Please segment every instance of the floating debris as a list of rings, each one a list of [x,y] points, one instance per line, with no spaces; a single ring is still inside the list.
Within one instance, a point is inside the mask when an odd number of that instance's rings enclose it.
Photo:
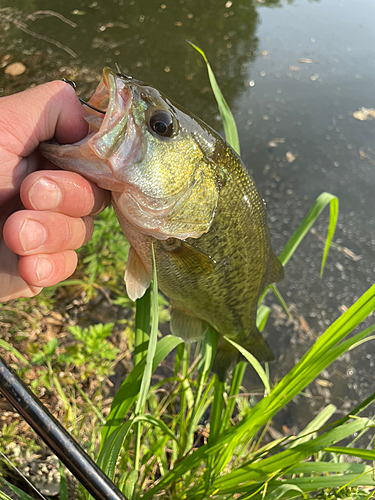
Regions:
[[[341,272],[345,271],[344,270],[344,267],[340,262],[336,262],[335,265],[336,269]]]
[[[289,68],[290,71],[296,71],[294,72],[299,71],[300,71],[300,68],[298,66],[290,65]]]
[[[295,161],[296,157],[292,152],[288,151],[286,154],[286,158],[288,162],[289,163],[293,163]]]
[[[285,138],[276,138],[274,139],[269,141],[268,143],[268,147],[274,148],[278,147],[279,144],[281,144],[285,143]]]
[[[19,62],[15,62],[8,65],[5,69],[5,73],[13,76],[17,76],[22,74],[25,72],[26,68],[26,67],[23,63]]]
[[[323,387],[331,387],[333,386],[332,382],[329,381],[324,379],[318,379],[317,378],[316,383],[319,385]]]
[[[375,118],[375,109],[371,108],[368,108],[362,107],[357,111],[353,112],[353,117],[357,119],[358,120],[363,121],[370,120]]]
[[[334,242],[331,242],[331,248],[333,248],[341,252],[348,257],[354,261],[358,261],[362,259],[362,255],[357,255],[347,247],[344,247]],[[315,235],[318,239],[320,241],[324,243],[325,243],[326,239],[326,238],[321,235],[313,228],[310,229],[311,234]]]
[[[366,159],[375,166],[375,156],[373,157],[372,157],[368,154],[361,148],[359,150],[360,158],[362,159]]]
[[[313,63],[317,61],[309,58],[301,58],[297,61],[300,63],[308,64],[312,64]]]

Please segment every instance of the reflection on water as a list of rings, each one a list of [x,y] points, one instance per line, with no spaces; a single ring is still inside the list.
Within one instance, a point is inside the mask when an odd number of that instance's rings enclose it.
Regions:
[[[21,61],[27,70],[17,78],[0,72],[0,86],[4,95],[53,78],[67,77],[76,81],[80,95],[87,98],[95,87],[103,66],[117,63],[123,71],[155,86],[216,128],[220,128],[217,110],[201,57],[186,43],[186,39],[193,41],[205,50],[238,123],[242,154],[267,202],[270,226],[275,249],[280,250],[321,191],[331,191],[340,199],[340,218],[335,240],[336,246],[331,249],[323,280],[318,277],[327,223],[323,218],[286,267],[286,280],[279,286],[294,314],[294,322],[289,322],[274,300],[273,318],[267,327],[269,341],[278,360],[271,368],[273,377],[280,377],[299,359],[318,334],[374,282],[375,217],[373,196],[375,179],[375,120],[358,121],[352,113],[362,107],[375,109],[375,32],[374,27],[375,5],[372,0],[345,2],[338,0],[257,1],[213,0],[205,2],[182,0],[175,2],[100,0],[54,2],[42,0],[17,0],[9,10],[0,0],[0,66],[5,67],[9,62]],[[348,354],[331,368],[284,412],[277,417],[278,427],[302,425],[325,404],[332,402],[345,412],[373,391],[375,347],[370,343]],[[249,375],[249,385],[259,383]]]

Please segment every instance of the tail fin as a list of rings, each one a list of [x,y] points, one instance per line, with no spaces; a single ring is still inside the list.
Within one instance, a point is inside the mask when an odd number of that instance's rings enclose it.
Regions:
[[[218,377],[221,382],[223,382],[227,379],[228,373],[238,362],[246,360],[237,349],[227,342],[224,338],[220,337],[215,357],[212,366],[212,370]],[[268,344],[257,329],[255,329],[244,342],[238,342],[237,339],[232,339],[239,343],[248,351],[255,356],[258,361],[263,362],[269,362],[274,360],[274,356]]]

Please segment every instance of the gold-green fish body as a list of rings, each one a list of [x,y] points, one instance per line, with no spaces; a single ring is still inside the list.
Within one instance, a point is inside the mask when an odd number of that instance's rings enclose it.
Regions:
[[[103,121],[95,112],[89,115],[90,130],[87,140],[74,145],[44,144],[42,153],[63,168],[79,172],[102,187],[112,191],[113,203],[122,228],[131,245],[125,278],[128,294],[133,299],[141,297],[149,285],[152,273],[151,242],[154,247],[159,287],[171,300],[171,332],[188,340],[195,340],[201,337],[207,322],[221,334],[214,369],[223,380],[227,370],[238,358],[238,354],[222,337],[228,337],[239,343],[263,361],[272,359],[272,354],[256,327],[257,302],[266,284],[282,279],[283,268],[272,251],[264,203],[251,177],[245,170],[239,157],[219,135],[198,119],[188,114],[155,89],[105,68],[102,81],[89,103],[107,111]]]

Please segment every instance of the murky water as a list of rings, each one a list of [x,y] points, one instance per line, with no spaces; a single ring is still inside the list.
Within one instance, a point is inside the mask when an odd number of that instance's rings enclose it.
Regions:
[[[185,40],[192,40],[205,50],[237,121],[243,157],[267,202],[270,227],[275,250],[279,252],[319,194],[328,190],[340,199],[339,226],[335,236],[336,247],[331,249],[323,279],[318,278],[328,214],[323,215],[313,233],[308,236],[287,266],[285,280],[279,287],[294,314],[294,322],[289,322],[275,301],[271,301],[274,314],[267,327],[268,338],[278,360],[270,370],[274,379],[286,373],[327,326],[375,281],[375,119],[360,121],[352,113],[362,108],[375,108],[375,4],[373,0],[269,1],[165,1],[78,1],[14,0],[12,6],[0,0],[0,66],[19,61],[27,67],[23,75],[11,76],[0,71],[1,96],[53,78],[67,77],[76,81],[80,95],[87,98],[95,87],[103,66],[118,64],[122,71],[157,87],[219,130],[221,126],[203,61]],[[347,355],[327,370],[318,381],[276,418],[275,427],[301,428],[326,403],[333,402],[344,413],[374,391],[375,343],[368,343]],[[249,375],[249,388],[258,383]]]

